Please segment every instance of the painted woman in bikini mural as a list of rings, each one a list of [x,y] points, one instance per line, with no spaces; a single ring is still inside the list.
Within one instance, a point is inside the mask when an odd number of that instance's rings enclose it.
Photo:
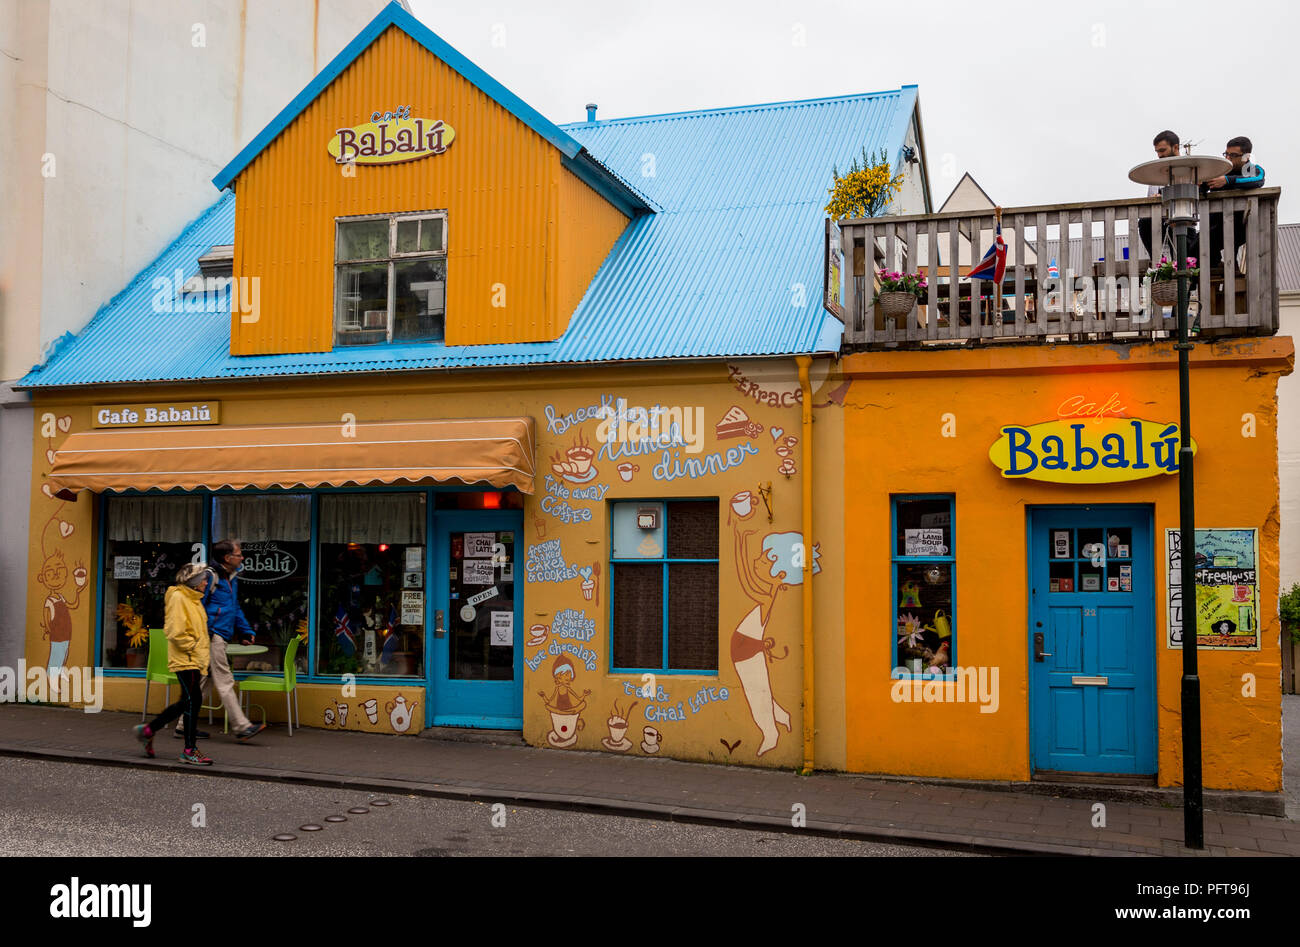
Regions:
[[[776,641],[765,634],[772,610],[781,592],[803,583],[805,555],[801,547],[802,537],[798,532],[772,533],[763,537],[758,556],[751,555],[750,540],[758,531],[742,529],[742,523],[754,514],[752,494],[745,492],[732,497],[732,520],[735,544],[735,561],[742,591],[755,604],[733,632],[730,648],[732,660],[754,720],[763,738],[755,754],[761,756],[775,747],[779,739],[778,724],[791,733],[790,714],[773,696],[768,666],[771,661],[787,658],[789,650],[786,645],[781,655],[775,655]],[[814,574],[820,570],[815,547],[812,556]]]

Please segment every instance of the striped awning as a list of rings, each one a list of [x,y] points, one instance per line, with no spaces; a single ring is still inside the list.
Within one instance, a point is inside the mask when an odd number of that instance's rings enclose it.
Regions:
[[[71,499],[80,491],[300,487],[446,482],[511,487],[532,494],[535,470],[535,423],[531,417],[321,423],[139,428],[80,432],[70,435],[56,452],[49,478],[50,493]]]

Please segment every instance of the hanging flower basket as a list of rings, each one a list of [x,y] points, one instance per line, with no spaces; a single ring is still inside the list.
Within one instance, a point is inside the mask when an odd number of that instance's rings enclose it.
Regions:
[[[900,319],[906,317],[916,304],[916,297],[910,292],[896,291],[892,292],[882,292],[879,297],[882,310],[886,318]]]
[[[1178,284],[1175,279],[1151,283],[1151,296],[1153,304],[1163,307],[1173,306],[1177,304],[1178,290]]]

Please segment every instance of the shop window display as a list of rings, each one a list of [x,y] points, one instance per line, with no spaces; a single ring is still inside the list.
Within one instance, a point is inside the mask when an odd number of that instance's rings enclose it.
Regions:
[[[613,554],[611,559],[613,640],[612,663],[616,670],[718,671],[718,504],[715,499],[682,501],[620,502],[613,504]]]
[[[320,496],[319,508],[319,579],[317,673],[404,676],[423,675],[426,543],[425,530],[426,499],[423,493],[362,493]]]
[[[174,582],[177,570],[186,563],[204,561],[203,532],[203,500],[198,497],[146,496],[109,496],[105,498],[105,554],[103,576],[102,645],[101,666],[108,668],[144,668],[147,662],[148,630],[163,628],[165,592]]]
[[[947,673],[956,665],[954,519],[954,503],[951,497],[898,497],[894,500],[892,561],[895,627],[894,667],[915,674]]]
[[[216,539],[239,539],[244,558],[238,581],[240,606],[255,633],[257,643],[268,648],[267,653],[246,659],[235,659],[237,667],[253,671],[282,671],[284,651],[293,635],[305,636],[307,625],[311,524],[311,497],[306,494],[218,496],[212,500],[212,536]],[[300,671],[307,670],[307,650],[300,649],[296,662]]]

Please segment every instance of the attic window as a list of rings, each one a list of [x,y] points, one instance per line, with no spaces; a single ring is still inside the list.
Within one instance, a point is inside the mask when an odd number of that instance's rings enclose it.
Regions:
[[[202,277],[233,277],[233,245],[216,245],[209,248],[206,253],[199,257],[198,262]]]
[[[442,340],[444,336],[447,258],[446,212],[423,212],[419,213],[338,218],[336,226],[335,346]]]

